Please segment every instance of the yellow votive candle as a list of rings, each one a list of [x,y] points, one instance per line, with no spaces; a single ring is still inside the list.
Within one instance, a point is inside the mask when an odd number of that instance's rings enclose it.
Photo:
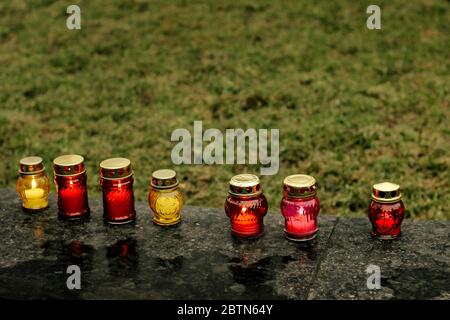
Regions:
[[[151,190],[149,194],[149,205],[154,214],[153,218],[153,222],[158,225],[167,226],[179,223],[181,218],[181,209],[184,203],[183,195],[178,186],[178,182],[175,171],[168,169],[162,169],[154,172],[152,174]]]
[[[44,208],[48,206],[48,200],[45,196],[45,194],[44,189],[40,188],[31,188],[33,189],[28,189],[24,191],[25,195],[25,198],[23,202],[23,206],[28,209],[40,209]]]
[[[49,177],[45,174],[45,169],[42,157],[32,156],[30,157],[25,157],[19,161],[18,177],[16,183],[16,190],[22,202],[22,208],[26,211],[40,211],[48,207],[48,197],[50,189]]]

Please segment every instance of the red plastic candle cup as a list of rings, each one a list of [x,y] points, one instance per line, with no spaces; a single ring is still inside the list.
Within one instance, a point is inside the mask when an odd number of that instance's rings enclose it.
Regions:
[[[123,224],[131,222],[135,220],[136,214],[134,205],[133,182],[133,175],[130,160],[123,158],[113,158],[102,161],[100,164],[100,183],[102,187],[104,215],[104,220],[110,224]]]
[[[400,190],[400,186],[396,184],[388,182],[385,182],[373,185],[372,192],[372,200],[369,209],[369,219],[372,225],[372,236],[377,239],[384,240],[388,240],[398,238],[401,234],[401,224],[404,218],[405,212],[405,208],[401,199],[402,197]]]
[[[264,224],[263,220],[268,210],[268,204],[260,186],[259,179],[257,176],[249,174],[239,174],[231,178],[229,185],[229,195],[226,200],[225,205],[225,211],[231,222],[231,230],[233,235],[240,238],[257,238],[263,235],[264,229]]]
[[[58,214],[60,218],[69,220],[85,218],[89,215],[87,184],[87,178],[84,163],[84,157],[77,155],[64,155],[54,159],[54,181],[56,186],[58,209]]]
[[[320,203],[316,193],[316,182],[314,178],[308,175],[298,174],[294,175],[291,175],[285,178],[283,184],[284,193],[281,202],[281,212],[285,219],[285,225],[284,232],[287,239],[294,241],[307,241],[315,238],[318,230],[317,219],[320,208]]]

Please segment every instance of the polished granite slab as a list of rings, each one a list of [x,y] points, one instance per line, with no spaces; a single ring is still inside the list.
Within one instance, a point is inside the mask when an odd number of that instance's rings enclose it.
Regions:
[[[299,244],[286,241],[283,234],[283,218],[279,212],[270,212],[265,218],[265,235],[257,240],[238,240],[231,236],[228,219],[223,210],[186,206],[182,213],[182,223],[174,227],[164,228],[152,224],[150,210],[146,203],[136,203],[137,221],[132,225],[114,226],[104,225],[101,200],[90,199],[91,218],[83,222],[67,222],[58,220],[54,203],[45,212],[34,214],[23,213],[14,190],[0,189],[0,196],[0,297],[24,299],[40,298],[45,299],[335,299],[450,298],[450,222],[404,222],[404,234],[400,240],[388,242],[373,241],[369,235],[370,224],[367,219],[348,218],[320,215],[318,237],[310,243]],[[370,263],[380,266],[382,289],[369,291],[366,284],[368,275],[365,270]],[[78,265],[81,270],[81,290],[69,290],[66,285],[68,265]]]

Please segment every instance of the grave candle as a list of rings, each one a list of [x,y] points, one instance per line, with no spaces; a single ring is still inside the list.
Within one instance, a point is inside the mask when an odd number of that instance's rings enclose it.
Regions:
[[[268,204],[260,186],[259,179],[257,176],[250,174],[239,174],[231,178],[229,185],[229,194],[225,202],[225,211],[231,222],[231,230],[233,235],[240,238],[256,238],[262,236],[264,231],[264,226],[263,219],[267,212],[268,208]]]
[[[77,155],[64,155],[54,159],[54,180],[57,192],[58,214],[60,218],[70,220],[84,218],[88,216],[90,211],[88,205],[87,178],[84,163],[84,157]]]
[[[317,222],[317,218],[320,208],[320,202],[316,195],[316,182],[314,178],[308,175],[297,174],[295,175],[291,175],[285,178],[283,184],[284,194],[280,204],[282,214],[285,219],[285,226],[284,231],[287,239],[295,241],[306,241],[314,239],[318,230]]]
[[[166,169],[160,169],[152,173],[151,188],[148,199],[149,201],[149,205],[154,214],[153,217],[153,222],[158,225],[165,226],[175,225],[181,221],[181,212],[184,202],[184,197],[179,187],[179,183],[176,176],[176,172],[174,170]]]
[[[401,224],[404,218],[405,212],[405,208],[403,203],[399,185],[388,182],[384,182],[373,185],[372,190],[372,199],[369,208],[369,219],[372,224],[372,236],[377,239],[385,240],[394,239],[400,236],[401,232]]]
[[[102,161],[100,164],[100,184],[102,188],[103,199],[104,217],[105,222],[112,224],[122,224],[131,222],[135,220],[136,214],[134,204],[133,181],[133,174],[130,160],[123,158],[112,158]]]
[[[16,184],[16,190],[22,201],[22,206],[25,211],[32,212],[44,210],[48,207],[48,196],[50,188],[49,179],[45,172],[45,169],[42,158],[33,156],[24,158],[19,161],[19,175]]]

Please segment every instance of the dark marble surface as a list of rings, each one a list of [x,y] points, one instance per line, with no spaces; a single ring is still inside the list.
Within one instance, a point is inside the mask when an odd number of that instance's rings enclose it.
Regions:
[[[405,222],[403,238],[390,242],[373,241],[369,235],[370,224],[367,219],[351,219],[320,215],[318,237],[309,244],[298,244],[284,240],[282,215],[276,211],[269,213],[265,219],[266,231],[261,239],[250,241],[236,240],[230,234],[229,221],[222,209],[211,209],[185,206],[182,215],[182,223],[175,227],[163,228],[152,224],[150,210],[145,203],[136,203],[138,218],[134,225],[110,226],[103,224],[101,200],[90,200],[91,218],[85,222],[66,222],[58,220],[54,203],[43,213],[29,214],[22,211],[14,190],[2,189],[0,193],[0,297],[27,299],[33,298],[106,299],[331,299],[450,298],[450,222]],[[366,284],[367,278],[366,267],[371,264],[380,266],[382,275],[381,290],[368,290]],[[81,268],[81,290],[70,290],[66,288],[67,267],[74,264]]]

